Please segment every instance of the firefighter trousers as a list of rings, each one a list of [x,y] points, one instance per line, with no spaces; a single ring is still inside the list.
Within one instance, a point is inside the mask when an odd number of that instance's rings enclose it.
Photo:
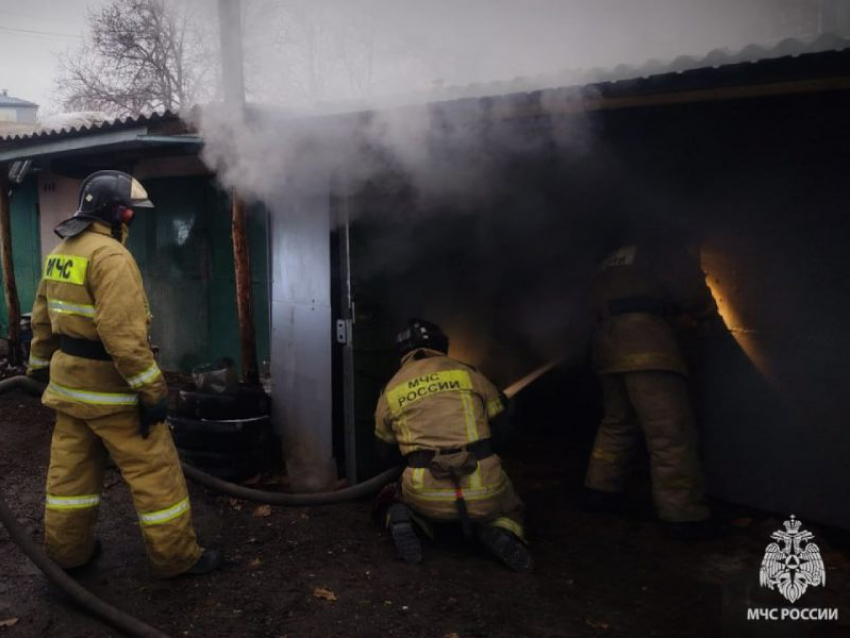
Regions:
[[[677,373],[664,371],[637,371],[601,375],[604,406],[604,414],[594,444],[585,483],[590,488],[610,492],[623,492],[632,459],[640,444],[640,435],[642,429],[650,457],[650,468],[654,503],[659,519],[670,522],[687,522],[708,519],[709,511],[704,502],[704,482],[698,452],[697,434],[689,398],[686,379]]]
[[[525,541],[524,516],[524,506],[510,480],[502,469],[501,462],[496,454],[479,461],[475,472],[463,477],[460,484],[471,522],[475,524],[498,527],[511,532],[521,540]],[[401,478],[397,499],[411,508],[421,521],[436,522],[459,521],[455,487],[449,479],[435,479],[426,468],[416,468],[408,467]]]
[[[67,569],[84,564],[92,555],[95,539],[94,529],[98,514],[107,455],[111,455],[130,489],[148,555],[155,574],[161,577],[175,576],[191,568],[201,555],[192,524],[186,484],[169,429],[165,424],[154,425],[148,438],[144,439],[138,434],[139,416],[134,410],[88,420],[79,419],[59,411],[52,440],[45,513],[45,542],[48,553],[59,565]]]

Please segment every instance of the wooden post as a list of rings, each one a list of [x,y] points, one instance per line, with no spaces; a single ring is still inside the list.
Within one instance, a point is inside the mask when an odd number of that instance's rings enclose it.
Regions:
[[[3,164],[0,168],[0,263],[2,263],[3,279],[3,285],[9,325],[9,362],[13,365],[21,365],[20,332],[20,320],[21,316],[20,305],[14,272],[12,245],[10,205],[9,195],[10,183],[8,177],[8,167]]]
[[[259,384],[253,312],[252,278],[245,206],[234,187],[231,192],[232,220],[232,236],[235,270],[236,301],[239,323],[243,380],[250,384]],[[229,107],[234,121],[243,122],[245,98],[241,22],[241,0],[219,0],[218,10],[222,65],[222,80],[225,104]]]
[[[253,384],[259,384],[259,376],[256,349],[253,310],[252,280],[247,225],[247,217],[244,204],[234,187],[232,191],[232,235],[235,269],[236,298],[240,332],[243,378],[246,383]]]

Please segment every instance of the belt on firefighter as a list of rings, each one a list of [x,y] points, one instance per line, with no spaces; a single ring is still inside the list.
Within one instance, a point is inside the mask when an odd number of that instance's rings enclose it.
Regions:
[[[648,297],[638,296],[626,297],[613,300],[608,303],[608,312],[609,316],[617,316],[630,313],[642,313],[663,316],[670,314],[671,307],[661,300]]]
[[[483,439],[459,448],[448,448],[439,450],[441,454],[455,454],[465,451],[471,453],[478,461],[488,458],[494,454],[491,444],[490,439]],[[408,466],[412,468],[428,468],[432,459],[435,455],[435,451],[431,450],[417,450],[408,454],[405,458]]]
[[[98,341],[72,337],[62,334],[60,337],[60,349],[67,354],[83,358],[95,360],[109,361],[113,359],[106,350],[102,342]]]

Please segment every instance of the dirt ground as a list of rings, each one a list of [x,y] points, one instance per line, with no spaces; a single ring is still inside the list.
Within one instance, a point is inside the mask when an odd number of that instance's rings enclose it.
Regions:
[[[523,440],[506,459],[507,468],[526,500],[536,568],[530,575],[515,575],[448,532],[436,546],[428,545],[422,566],[409,566],[396,561],[389,541],[370,519],[368,502],[320,508],[273,508],[269,516],[257,516],[255,504],[233,501],[192,485],[194,520],[203,544],[223,550],[227,562],[222,570],[210,576],[158,582],[150,577],[129,493],[115,470],[108,471],[98,527],[105,551],[93,568],[79,580],[96,594],[174,637],[422,636],[426,637],[543,636],[850,636],[850,557],[846,533],[807,524],[815,534],[827,568],[827,587],[810,590],[796,607],[839,607],[839,622],[746,621],[746,607],[789,607],[778,594],[758,587],[759,565],[771,532],[781,528],[782,518],[719,505],[721,512],[737,521],[732,535],[724,540],[691,544],[667,540],[645,506],[626,518],[582,513],[577,506],[587,444],[533,436]],[[44,486],[53,416],[34,398],[17,393],[0,396],[0,490],[32,537],[41,537]],[[52,595],[40,573],[0,529],[0,638],[115,636],[117,632]],[[634,497],[647,503],[643,487]],[[334,594],[322,599],[320,587]]]

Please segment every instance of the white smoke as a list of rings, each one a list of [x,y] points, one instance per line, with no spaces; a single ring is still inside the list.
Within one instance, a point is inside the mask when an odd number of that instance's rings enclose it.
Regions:
[[[601,133],[583,107],[594,94],[574,89],[554,91],[525,100],[533,115],[520,122],[505,114],[506,101],[498,98],[515,87],[544,88],[564,77],[593,78],[593,67],[644,63],[648,58],[671,59],[684,53],[700,56],[717,47],[737,48],[784,34],[777,12],[763,1],[631,0],[563,1],[545,0],[243,0],[247,94],[250,107],[244,117],[225,108],[204,108],[200,128],[205,141],[204,159],[226,187],[235,187],[244,198],[262,201],[276,215],[283,194],[341,177],[346,195],[355,195],[374,181],[399,182],[398,206],[372,206],[396,224],[394,233],[376,241],[373,260],[357,264],[366,275],[390,268],[400,280],[412,280],[427,266],[430,277],[412,293],[396,291],[396,319],[421,312],[466,334],[471,358],[495,357],[503,350],[529,352],[538,362],[567,342],[577,357],[587,332],[586,289],[595,249],[588,225],[604,226],[605,202],[614,196],[596,182],[600,163],[626,198],[636,179],[598,144]],[[436,215],[451,216],[452,232],[465,234],[465,262],[459,266],[444,256],[446,225],[429,235],[420,218]],[[570,210],[528,172],[550,170],[556,162],[579,191]],[[494,97],[434,105],[453,93],[446,87],[472,83],[461,94]],[[523,180],[522,198],[513,189],[513,180]],[[520,83],[489,85],[524,75]],[[507,236],[514,245],[499,245]],[[547,184],[559,181],[553,172]]]
[[[489,158],[478,153],[490,104],[471,102],[438,112],[426,105],[457,95],[494,96],[531,89],[590,82],[597,68],[642,63],[652,58],[668,61],[685,54],[699,57],[716,48],[739,49],[753,42],[763,43],[811,30],[811,17],[801,9],[765,0],[524,0],[243,0],[243,37],[248,104],[264,104],[263,116],[254,116],[244,125],[221,109],[207,108],[201,127],[207,145],[206,158],[221,173],[224,183],[260,200],[272,194],[306,145],[330,145],[322,159],[331,171],[349,163],[349,171],[363,178],[362,143],[382,149],[408,172],[428,199],[442,192],[448,197],[485,191],[492,175]],[[563,118],[556,121],[555,142],[568,146],[593,143],[587,129]],[[581,101],[569,92],[544,95],[542,112],[581,111]],[[330,120],[310,119],[320,114],[372,112],[359,132]],[[208,19],[216,17],[217,0],[191,0],[199,16],[206,1]],[[509,136],[495,144],[515,151],[529,140]]]

